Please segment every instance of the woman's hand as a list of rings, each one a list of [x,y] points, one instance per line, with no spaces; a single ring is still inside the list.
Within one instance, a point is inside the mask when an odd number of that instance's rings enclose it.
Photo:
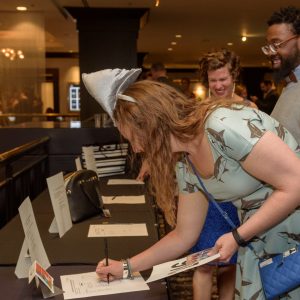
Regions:
[[[108,262],[108,267],[106,264],[106,259],[102,259],[98,264],[96,268],[96,272],[99,277],[102,281],[107,281],[108,277],[107,275],[109,275],[109,280],[112,281],[116,279],[122,279],[123,277],[123,264],[121,261],[117,261],[109,259]]]
[[[228,263],[233,255],[238,250],[238,246],[231,232],[230,232],[221,236],[216,242],[212,250],[208,255],[212,255],[216,253],[220,253],[220,257],[218,261]]]

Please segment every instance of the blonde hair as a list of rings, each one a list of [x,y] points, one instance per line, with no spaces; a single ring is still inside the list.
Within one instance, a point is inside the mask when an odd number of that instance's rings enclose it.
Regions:
[[[128,128],[134,137],[144,149],[144,154],[150,168],[150,174],[151,191],[155,195],[158,206],[162,209],[169,224],[173,226],[177,223],[175,215],[177,205],[175,196],[176,192],[176,183],[174,179],[176,162],[178,161],[180,154],[172,152],[170,141],[171,134],[176,138],[182,142],[187,142],[192,140],[203,128],[205,120],[209,113],[220,106],[230,107],[233,103],[232,99],[227,100],[211,101],[208,100],[200,102],[194,99],[188,99],[182,94],[171,87],[162,83],[148,80],[143,80],[134,83],[123,93],[136,99],[136,103],[118,100],[114,113],[114,117],[117,123],[120,128],[124,127]]]

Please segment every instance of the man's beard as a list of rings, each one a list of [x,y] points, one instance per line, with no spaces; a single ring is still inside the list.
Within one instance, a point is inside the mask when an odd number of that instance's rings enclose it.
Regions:
[[[297,63],[299,58],[298,54],[298,50],[295,54],[286,58],[282,58],[281,56],[281,64],[280,68],[276,69],[273,69],[273,76],[275,83],[279,83],[279,82],[287,77],[290,73],[293,70],[297,67]]]

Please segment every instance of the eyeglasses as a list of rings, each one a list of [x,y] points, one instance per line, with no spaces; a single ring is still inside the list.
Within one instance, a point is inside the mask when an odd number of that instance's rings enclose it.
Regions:
[[[272,43],[268,45],[266,45],[260,48],[265,55],[276,54],[278,49],[282,47],[285,44],[291,40],[297,38],[298,36],[299,35],[294,35],[286,40],[278,43]]]

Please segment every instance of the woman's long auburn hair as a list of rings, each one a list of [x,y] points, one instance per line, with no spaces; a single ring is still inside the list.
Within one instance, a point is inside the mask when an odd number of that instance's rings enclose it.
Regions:
[[[172,152],[170,141],[171,134],[177,139],[182,142],[188,142],[194,139],[203,129],[205,120],[210,113],[219,106],[230,107],[233,103],[232,99],[215,101],[214,102],[207,100],[201,102],[196,99],[188,99],[182,94],[175,89],[165,84],[148,80],[144,80],[133,83],[123,94],[133,97],[137,101],[134,103],[122,100],[118,100],[113,114],[119,128],[125,128],[129,129],[134,140],[138,142],[142,147],[144,151],[144,157],[148,162],[150,170],[150,175],[151,191],[155,195],[158,206],[163,210],[167,222],[173,227],[176,223],[176,191],[177,187],[175,179],[175,166],[181,154]]]

